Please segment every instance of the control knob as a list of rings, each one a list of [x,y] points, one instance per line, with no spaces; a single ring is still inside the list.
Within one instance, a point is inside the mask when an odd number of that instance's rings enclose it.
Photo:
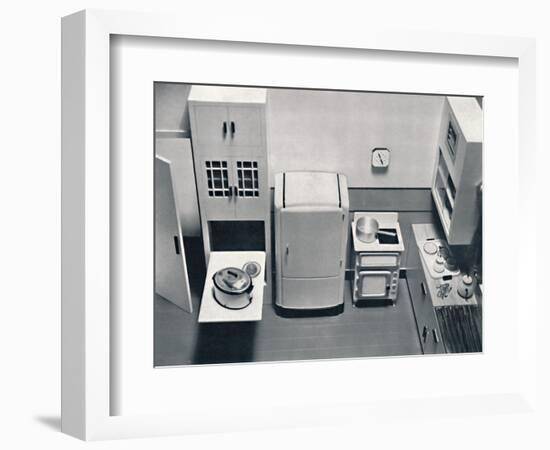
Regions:
[[[441,273],[443,272],[445,268],[444,264],[445,260],[442,257],[438,256],[435,260],[434,266],[433,268],[436,273]]]

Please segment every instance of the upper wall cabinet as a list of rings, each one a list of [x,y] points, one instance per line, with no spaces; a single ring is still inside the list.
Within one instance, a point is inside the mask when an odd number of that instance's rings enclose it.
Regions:
[[[482,137],[482,110],[476,99],[471,97],[447,97],[444,103],[432,189],[432,196],[448,242],[453,245],[466,245],[470,244],[481,218]]]
[[[195,147],[199,146],[202,155],[233,156],[261,155],[265,153],[265,115],[266,89],[236,88],[230,88],[206,86],[193,86],[189,98],[189,106],[192,136]]]

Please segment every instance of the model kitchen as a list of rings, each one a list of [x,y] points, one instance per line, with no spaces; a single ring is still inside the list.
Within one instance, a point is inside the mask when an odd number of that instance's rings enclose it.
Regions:
[[[154,366],[211,364],[482,352],[482,145],[483,115],[481,98],[410,94],[155,83],[155,227]]]

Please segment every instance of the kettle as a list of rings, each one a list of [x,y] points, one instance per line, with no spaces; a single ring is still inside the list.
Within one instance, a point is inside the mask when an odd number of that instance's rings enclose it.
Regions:
[[[473,296],[476,285],[476,281],[474,277],[473,277],[468,274],[464,274],[460,279],[458,283],[457,290],[458,294],[465,299],[467,299]]]

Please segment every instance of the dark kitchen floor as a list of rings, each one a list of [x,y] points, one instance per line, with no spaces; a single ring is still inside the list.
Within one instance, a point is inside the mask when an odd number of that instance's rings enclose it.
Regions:
[[[394,306],[364,307],[352,307],[350,281],[346,283],[344,312],[338,316],[294,318],[284,318],[277,315],[272,305],[264,304],[262,321],[246,323],[198,324],[201,288],[200,282],[192,283],[194,313],[190,315],[158,295],[155,299],[155,349],[154,362],[155,366],[242,362],[299,360],[406,355],[422,354],[415,325],[412,307],[405,279],[400,279],[399,296]]]

